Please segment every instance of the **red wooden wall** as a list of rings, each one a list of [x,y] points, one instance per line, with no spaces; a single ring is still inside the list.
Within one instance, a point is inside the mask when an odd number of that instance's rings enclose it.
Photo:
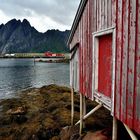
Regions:
[[[92,43],[93,45],[92,38],[92,33],[95,32],[114,26],[115,26],[115,20],[116,16],[114,16],[116,12],[115,11],[116,4],[114,0],[88,0],[79,23],[72,40],[71,42],[71,46],[73,46],[78,42],[80,42],[79,52],[80,52],[79,56],[80,68],[80,77],[79,81],[80,92],[85,95],[89,98],[92,99],[92,56]]]
[[[115,109],[114,115],[120,120],[127,124],[131,128],[138,132],[140,135],[140,0],[88,0],[83,12],[76,30],[72,40],[70,44],[73,46],[78,42],[80,42],[79,52],[79,63],[80,67],[79,72],[79,91],[86,96],[91,99],[92,97],[92,59],[93,61],[92,54],[93,47],[92,37],[92,33],[111,27],[116,26],[116,56],[115,75],[116,73],[115,80],[115,99],[114,103]]]
[[[140,0],[119,0],[117,1],[116,2],[116,30],[117,28],[116,35],[116,50],[117,48],[116,57],[116,85],[115,90],[116,88],[115,97],[115,116],[119,119],[125,123],[129,125],[130,128],[134,128],[136,131],[140,133],[140,58],[140,6]]]

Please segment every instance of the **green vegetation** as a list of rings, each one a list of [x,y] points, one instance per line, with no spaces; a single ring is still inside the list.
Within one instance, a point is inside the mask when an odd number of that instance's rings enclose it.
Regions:
[[[20,57],[27,58],[25,57],[29,58],[32,57],[30,58],[37,57],[44,57],[45,56],[44,53],[15,53],[15,56],[13,57],[22,58]]]

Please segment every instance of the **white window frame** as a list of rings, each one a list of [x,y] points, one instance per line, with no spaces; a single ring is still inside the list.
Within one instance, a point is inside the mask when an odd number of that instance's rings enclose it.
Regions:
[[[74,82],[73,80],[73,86],[76,92],[79,92],[79,67],[78,58],[79,50],[78,48],[74,57],[73,62],[74,72],[73,70],[74,74],[73,72],[74,76],[74,80],[73,78]]]
[[[76,92],[79,92],[79,49],[78,47],[73,58],[70,62],[70,87],[71,85],[72,89],[73,87]]]
[[[114,27],[110,27],[112,28],[106,28],[108,29],[97,31],[99,32],[95,32],[91,35],[93,35],[93,65],[92,82],[92,97],[93,101],[94,99],[99,102],[102,102],[106,108],[107,108],[112,111],[111,112],[113,115],[114,111],[114,101],[115,79],[115,63],[116,59],[115,61],[116,45],[115,41],[116,35],[116,28]],[[108,35],[108,34],[112,34],[112,84],[111,95],[111,99],[98,92],[98,57],[99,43],[99,39],[97,39],[101,36]]]

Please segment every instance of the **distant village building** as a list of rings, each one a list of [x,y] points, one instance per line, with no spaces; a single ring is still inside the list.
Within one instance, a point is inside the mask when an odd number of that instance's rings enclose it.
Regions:
[[[10,57],[14,57],[16,55],[14,54],[6,54],[3,56]]]
[[[64,54],[60,53],[53,53],[49,51],[47,52],[45,52],[45,56],[48,57],[64,57]]]
[[[70,81],[72,88],[80,93],[81,97],[81,104],[83,104],[82,97],[86,97],[92,100],[96,100],[100,104],[108,109],[113,117],[113,139],[116,139],[116,121],[117,119],[121,121],[127,129],[132,139],[136,138],[133,132],[134,131],[140,134],[140,0],[124,0],[81,0],[81,2],[72,26],[71,31],[68,42],[68,46],[70,47],[71,53],[70,74],[71,72]],[[74,109],[72,104],[72,106],[72,116]]]

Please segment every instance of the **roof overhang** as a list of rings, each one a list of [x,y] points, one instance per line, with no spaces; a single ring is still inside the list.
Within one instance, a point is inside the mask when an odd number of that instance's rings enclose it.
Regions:
[[[81,0],[81,1],[78,8],[76,15],[74,19],[74,21],[72,25],[70,34],[68,39],[67,43],[68,47],[72,39],[76,29],[77,29],[77,28],[79,21],[81,18],[83,12],[86,4],[88,0]]]

